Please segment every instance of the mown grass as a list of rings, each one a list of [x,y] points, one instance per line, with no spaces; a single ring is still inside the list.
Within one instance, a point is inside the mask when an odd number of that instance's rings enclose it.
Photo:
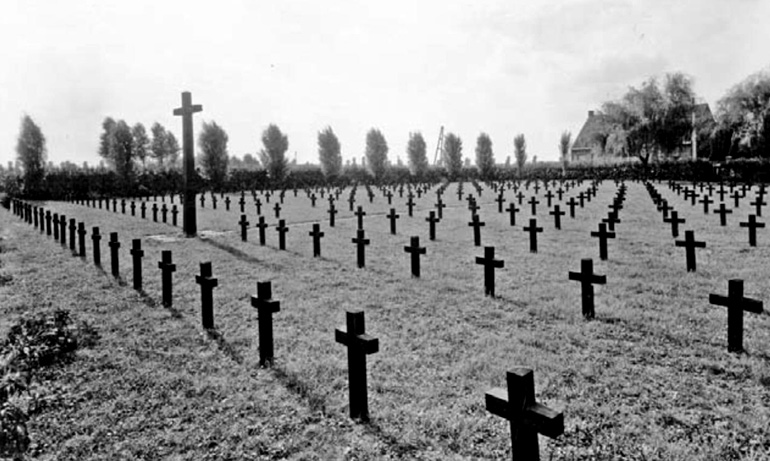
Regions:
[[[507,214],[498,214],[491,189],[480,196],[483,245],[493,245],[506,266],[496,274],[498,299],[483,297],[483,270],[473,262],[484,250],[474,246],[466,202],[458,201],[452,184],[443,197],[448,206],[434,242],[428,242],[425,218],[435,199],[433,191],[419,200],[413,219],[406,216],[405,198],[393,198],[399,214],[398,235],[389,235],[386,199],[379,195],[371,205],[362,189],[356,196],[366,211],[367,268],[356,269],[354,238],[356,222],[342,194],[336,228],[329,228],[326,199],[311,208],[308,198],[287,193],[282,215],[290,227],[286,251],[278,251],[276,230],[268,228],[268,246],[260,247],[253,227],[247,243],[239,240],[237,195],[227,213],[223,203],[199,210],[201,238],[183,239],[180,228],[82,206],[56,202],[43,205],[109,232],[121,232],[121,272],[127,284],[120,285],[23,224],[9,223],[13,282],[0,290],[10,315],[48,303],[70,305],[101,330],[102,342],[68,369],[60,381],[72,391],[73,406],[52,405],[48,422],[33,422],[32,433],[40,458],[98,458],[115,452],[124,457],[350,459],[497,459],[510,457],[508,424],[484,411],[484,391],[504,384],[506,370],[518,365],[534,368],[538,400],[565,412],[566,435],[540,444],[544,459],[766,459],[770,454],[770,321],[767,314],[745,316],[745,355],[726,353],[726,311],[708,304],[708,293],[726,293],[728,278],[744,278],[747,296],[768,300],[767,264],[770,242],[760,229],[758,248],[749,248],[745,230],[737,227],[750,211],[746,199],[724,227],[662,186],[658,187],[708,246],[698,253],[698,272],[686,273],[683,255],[641,184],[630,184],[616,239],[609,243],[609,261],[598,262],[598,243],[588,235],[605,215],[617,187],[605,182],[597,197],[555,231],[541,191],[537,222],[543,227],[537,255],[529,252],[528,235],[521,230],[530,217],[529,205],[523,203],[516,227],[509,227]],[[368,331],[380,340],[380,352],[368,359],[372,423],[358,426],[347,421],[346,350],[334,341],[334,328],[344,323],[345,310],[365,310]],[[281,301],[281,312],[274,317],[276,361],[274,370],[257,370],[257,317],[249,302],[258,281],[272,280],[274,298]],[[596,289],[596,321],[586,322],[580,315],[579,284],[567,280],[568,270],[578,270],[582,258],[594,257],[595,272],[607,275],[608,283]],[[201,330],[199,288],[193,280],[202,261],[212,261],[219,286],[215,292],[215,333]],[[158,260],[162,249],[172,249],[176,263],[174,308],[161,308]],[[130,291],[130,238],[143,238],[145,294]],[[420,280],[409,277],[409,257],[402,249],[415,234],[427,248]],[[322,258],[312,258],[311,223],[323,222]],[[272,225],[275,195],[262,211]],[[102,247],[103,266],[110,267],[105,237]],[[252,226],[256,221],[254,206],[246,207]]]

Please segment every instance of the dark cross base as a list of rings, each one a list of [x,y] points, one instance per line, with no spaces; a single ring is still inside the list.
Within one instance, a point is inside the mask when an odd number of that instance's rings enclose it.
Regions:
[[[218,286],[218,280],[212,277],[212,267],[211,262],[205,262],[200,264],[200,275],[196,275],[196,283],[200,285],[201,289],[201,303],[202,325],[204,329],[214,329],[213,308],[213,289]]]
[[[485,253],[484,257],[476,257],[476,264],[483,265],[484,267],[484,287],[486,296],[495,297],[495,281],[494,272],[495,268],[500,268],[504,267],[504,261],[495,259],[495,247],[485,247]]]
[[[410,240],[410,246],[405,246],[404,251],[411,254],[411,272],[413,277],[418,278],[420,277],[420,255],[426,254],[426,248],[419,246],[419,236],[412,236]]]
[[[606,276],[602,275],[597,275],[593,273],[593,263],[591,259],[581,259],[581,272],[574,272],[570,271],[568,274],[569,280],[572,280],[581,282],[582,313],[585,319],[591,320],[595,317],[594,302],[594,293],[593,284],[606,284]]]
[[[736,279],[728,281],[728,296],[709,294],[709,300],[710,304],[728,307],[728,351],[739,353],[743,351],[743,311],[759,314],[763,313],[763,303],[760,301],[744,297],[744,293],[743,280]]]
[[[262,367],[270,366],[274,358],[273,331],[272,324],[272,314],[276,313],[280,311],[280,302],[272,300],[272,291],[271,282],[257,282],[257,296],[251,296],[251,305],[257,309],[258,313],[259,346],[260,358],[259,365]]]
[[[369,421],[367,390],[366,361],[366,355],[377,353],[379,349],[379,340],[365,333],[365,320],[363,311],[346,312],[346,329],[339,328],[335,330],[335,341],[348,347],[349,402],[350,418]]]
[[[506,374],[507,389],[495,388],[487,392],[485,396],[486,410],[493,414],[507,419],[510,423],[512,450],[512,459],[528,461],[539,460],[539,452],[538,433],[554,439],[564,433],[564,415],[536,402],[535,396],[533,370],[525,368],[516,368]]]

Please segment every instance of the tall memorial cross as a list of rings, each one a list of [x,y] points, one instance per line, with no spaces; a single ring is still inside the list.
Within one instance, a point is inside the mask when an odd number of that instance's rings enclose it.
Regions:
[[[419,245],[419,236],[412,236],[410,239],[410,246],[405,246],[404,251],[411,254],[411,272],[413,277],[418,278],[420,277],[420,255],[426,254],[426,248]]]
[[[713,294],[708,295],[710,304],[724,306],[728,308],[728,352],[739,352],[743,351],[743,311],[759,314],[763,313],[763,303],[758,300],[751,299],[744,297],[744,291],[743,280],[735,279],[728,282],[728,296]]]
[[[197,284],[199,284],[201,288],[201,311],[202,325],[204,329],[214,329],[213,308],[213,289],[218,286],[218,279],[212,277],[212,267],[211,262],[200,263],[200,275],[196,275],[195,279]]]
[[[474,245],[477,246],[481,246],[481,230],[480,228],[485,226],[485,223],[480,221],[478,214],[472,214],[472,221],[468,223],[468,227],[473,227],[473,231]]]
[[[172,306],[172,296],[173,288],[172,275],[176,270],[176,265],[172,263],[172,254],[171,250],[163,250],[161,254],[161,260],[158,264],[159,269],[161,269],[162,300],[162,304],[167,307]]]
[[[181,96],[182,98],[182,107],[173,110],[173,115],[182,117],[183,133],[183,164],[184,176],[183,229],[186,236],[191,237],[195,236],[197,232],[197,226],[195,196],[193,185],[193,178],[195,174],[194,155],[193,114],[202,111],[202,106],[198,104],[192,104],[191,92],[183,92]]]
[[[352,243],[355,243],[357,246],[357,265],[360,269],[365,267],[365,247],[370,244],[370,240],[365,238],[365,231],[362,229],[357,229],[357,237],[352,239]]]
[[[724,227],[725,226],[727,225],[727,214],[731,214],[734,212],[731,210],[727,209],[724,202],[721,202],[719,208],[712,211],[712,213],[721,215],[720,216],[720,225]]]
[[[313,238],[313,257],[321,257],[321,238],[325,235],[320,229],[320,223],[314,223],[312,227],[312,231],[308,233]]]
[[[390,233],[394,235],[397,233],[396,230],[396,220],[400,218],[400,215],[396,213],[396,212],[395,208],[391,208],[389,214],[385,216],[390,222]]]
[[[504,261],[495,259],[495,247],[484,247],[484,257],[476,257],[476,264],[484,266],[484,285],[485,295],[494,298],[495,296],[495,281],[494,272],[496,268],[504,268]]]
[[[530,253],[537,253],[537,234],[543,232],[543,227],[537,227],[537,221],[535,218],[531,218],[529,222],[529,226],[523,228],[524,231],[529,233],[530,241]]]
[[[379,352],[379,343],[378,339],[366,334],[364,311],[346,312],[346,327],[335,329],[335,341],[348,347],[349,404],[349,413],[351,418],[363,421],[369,421],[367,390],[366,356]]]
[[[675,246],[680,247],[685,247],[686,255],[686,267],[688,272],[696,272],[696,257],[695,248],[706,248],[706,243],[702,241],[696,241],[694,235],[694,231],[688,229],[685,233],[685,240],[681,241],[682,240],[675,241]]]
[[[259,365],[263,368],[271,365],[274,359],[274,353],[272,320],[273,314],[280,311],[280,302],[272,299],[272,289],[271,282],[257,282],[257,295],[251,297],[251,306],[257,309],[258,315],[259,351],[260,356]]]
[[[568,274],[569,280],[577,281],[581,282],[582,313],[584,317],[589,320],[595,318],[594,301],[594,293],[593,284],[606,284],[606,276],[594,274],[593,269],[593,262],[591,258],[581,259],[581,272],[574,272],[570,271]]]
[[[507,389],[495,388],[487,392],[485,396],[485,403],[487,411],[508,420],[510,424],[512,451],[512,459],[522,461],[536,461],[540,459],[538,433],[554,439],[564,433],[564,415],[537,402],[535,396],[533,370],[518,367],[506,373]]]
[[[756,221],[756,215],[748,215],[748,222],[740,222],[738,226],[748,228],[749,238],[749,245],[753,247],[756,246],[756,228],[765,228],[765,223]]]

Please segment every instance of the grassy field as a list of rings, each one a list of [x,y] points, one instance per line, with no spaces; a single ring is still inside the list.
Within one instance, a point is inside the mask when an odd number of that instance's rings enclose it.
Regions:
[[[281,214],[288,224],[287,251],[279,251],[275,228],[268,229],[268,246],[258,245],[254,205],[247,206],[251,227],[248,242],[240,241],[236,195],[231,210],[199,208],[200,238],[184,239],[179,227],[58,201],[40,205],[101,228],[103,272],[91,263],[90,237],[85,261],[2,210],[0,272],[13,278],[0,287],[4,329],[23,313],[54,308],[69,309],[75,318],[93,323],[101,337],[47,383],[50,405],[29,422],[35,459],[505,459],[511,457],[508,423],[485,412],[484,392],[504,384],[506,371],[520,365],[534,369],[538,401],[565,413],[565,434],[557,440],[541,439],[542,459],[575,460],[764,460],[770,457],[770,315],[745,315],[745,355],[727,353],[726,309],[708,304],[708,293],[726,294],[728,279],[743,278],[747,297],[770,300],[767,278],[770,235],[760,228],[757,247],[749,248],[746,230],[737,226],[751,211],[748,196],[720,228],[718,215],[704,215],[700,204],[694,207],[661,184],[659,189],[707,247],[698,251],[698,272],[686,273],[683,248],[678,248],[643,185],[631,183],[607,261],[598,261],[598,241],[588,235],[605,215],[618,187],[604,182],[595,198],[556,231],[541,189],[539,252],[532,255],[523,227],[531,216],[525,202],[513,228],[498,210],[491,189],[479,197],[483,245],[493,245],[506,267],[497,271],[497,299],[483,297],[483,269],[474,262],[484,249],[474,246],[466,202],[457,200],[455,183],[443,194],[447,205],[434,242],[428,241],[427,212],[436,200],[433,190],[419,200],[413,218],[408,218],[404,198],[392,199],[400,216],[397,236],[389,233],[387,200],[380,195],[370,204],[362,188],[356,197],[367,213],[364,225],[371,244],[366,251],[366,269],[357,269],[354,243],[356,221],[342,193],[336,227],[330,229],[325,198],[313,209],[308,198],[288,193]],[[347,418],[346,350],[334,341],[334,329],[344,323],[347,310],[364,310],[368,333],[380,339],[380,352],[368,357],[370,424],[355,424]],[[282,303],[274,318],[276,361],[273,370],[258,369],[257,314],[249,304],[258,281],[273,281],[273,297]],[[581,317],[579,284],[566,278],[587,257],[594,258],[595,273],[607,275],[607,285],[596,287],[596,320],[588,322]],[[214,295],[215,331],[204,331],[200,325],[200,290],[194,279],[203,261],[211,261],[219,284]],[[161,250],[174,251],[174,308],[160,307],[160,275],[157,266]],[[144,249],[144,294],[131,290],[130,241],[141,237]],[[402,249],[417,234],[428,251],[422,259],[422,279],[410,278],[409,257]],[[121,282],[110,277],[107,235],[114,230],[121,235]],[[323,224],[322,258],[312,258],[311,223]],[[274,196],[261,212],[274,227]],[[565,200],[585,189],[585,185],[568,191]]]

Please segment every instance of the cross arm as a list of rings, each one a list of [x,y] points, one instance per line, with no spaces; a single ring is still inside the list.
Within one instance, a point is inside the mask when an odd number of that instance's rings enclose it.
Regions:
[[[251,305],[261,311],[263,308],[267,308],[267,311],[270,312],[275,313],[280,311],[280,302],[273,300],[266,300],[259,298],[256,296],[251,296]]]
[[[521,415],[521,420],[514,422],[514,424],[526,427],[546,436],[553,438],[557,437],[563,434],[564,430],[564,419],[563,414],[538,403],[536,403],[527,407]],[[491,413],[504,418],[509,419],[510,415],[507,392],[504,388],[494,388],[486,393],[485,398],[486,409]]]

